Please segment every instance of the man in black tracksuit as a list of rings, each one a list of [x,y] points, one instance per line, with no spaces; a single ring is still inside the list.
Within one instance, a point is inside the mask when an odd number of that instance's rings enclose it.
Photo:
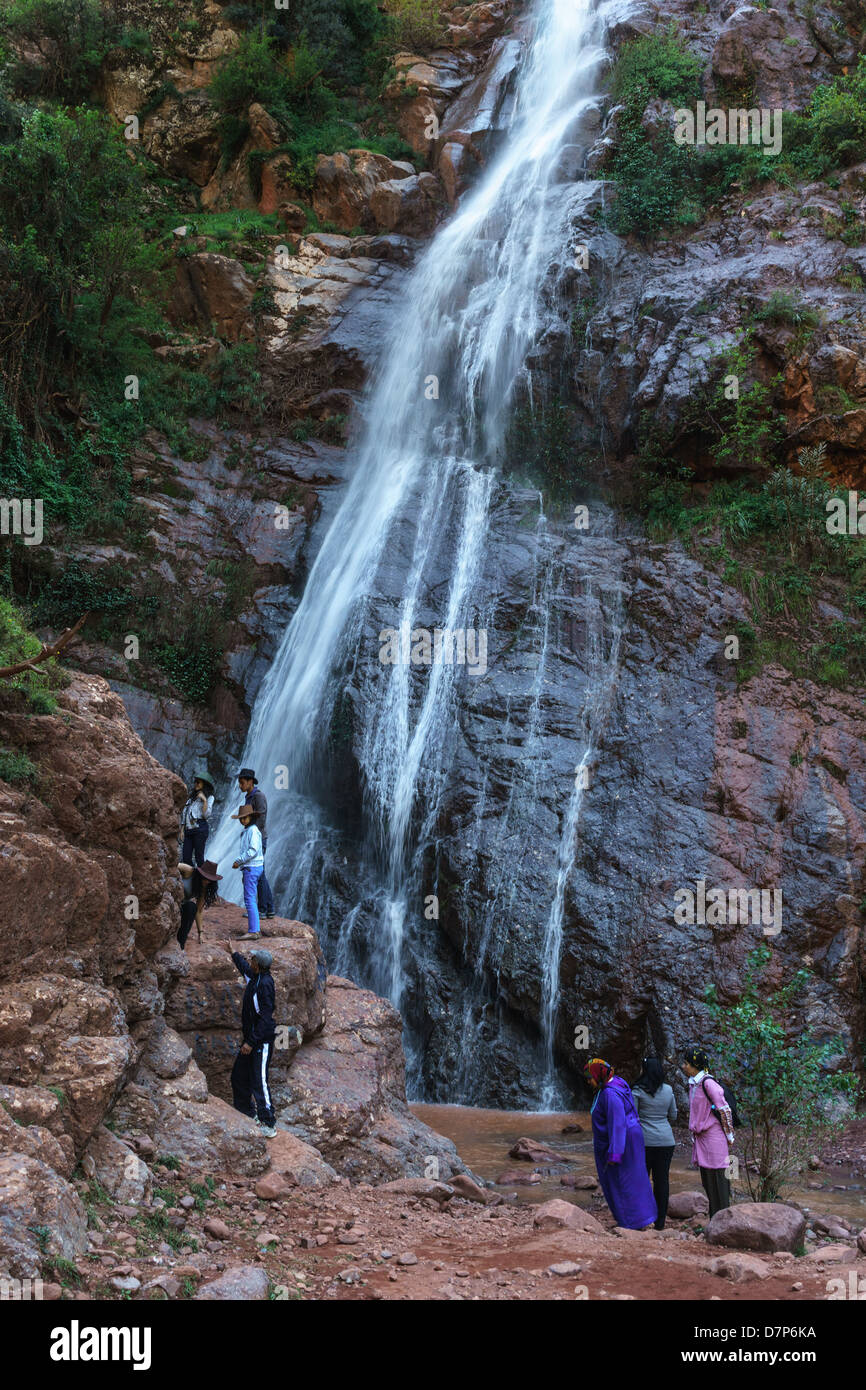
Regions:
[[[274,1115],[268,1080],[275,1035],[274,1013],[275,987],[271,971],[272,957],[265,949],[251,952],[249,962],[241,953],[230,952],[233,963],[246,980],[241,1017],[243,1041],[235,1061],[231,1077],[234,1108],[258,1121],[267,1137],[275,1136]]]

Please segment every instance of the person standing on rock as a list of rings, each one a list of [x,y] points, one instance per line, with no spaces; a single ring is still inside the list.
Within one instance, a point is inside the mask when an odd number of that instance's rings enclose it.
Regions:
[[[197,772],[194,777],[192,790],[181,812],[181,829],[182,839],[181,861],[199,867],[205,860],[205,847],[209,832],[209,823],[208,818],[214,803],[214,788],[207,772]]]
[[[657,1209],[646,1168],[643,1136],[633,1096],[627,1083],[615,1074],[612,1066],[601,1058],[594,1058],[585,1067],[584,1074],[590,1086],[597,1091],[591,1110],[594,1152],[599,1180],[604,1196],[618,1225],[630,1229],[646,1229],[657,1220]]]
[[[242,1044],[236,1057],[231,1076],[234,1109],[257,1121],[265,1136],[271,1138],[276,1135],[275,1119],[269,1087],[269,1074],[276,1030],[274,1022],[275,986],[271,972],[272,956],[267,950],[252,950],[249,960],[225,943],[232,961],[246,983],[241,1009]]]
[[[669,1198],[669,1172],[675,1148],[675,1139],[672,1126],[677,1116],[677,1106],[672,1087],[666,1083],[661,1061],[654,1056],[643,1059],[642,1073],[632,1089],[643,1135],[647,1170],[650,1175],[657,1208],[656,1230],[664,1230]]]
[[[247,803],[253,806],[255,812],[254,823],[258,828],[261,835],[263,861],[266,856],[267,848],[267,818],[268,804],[264,793],[259,789],[254,770],[243,767],[238,774],[238,783]],[[274,900],[264,867],[258,882],[257,897],[260,914],[270,919],[275,916]]]
[[[706,1051],[693,1043],[684,1048],[682,1069],[688,1077],[690,1102],[689,1127],[693,1141],[692,1165],[699,1168],[702,1183],[708,1199],[710,1219],[718,1211],[731,1206],[730,1182],[728,1177],[729,1151],[734,1142],[733,1117],[722,1087],[708,1072],[709,1061]]]
[[[250,804],[242,805],[232,818],[239,820],[242,828],[240,854],[231,867],[242,870],[244,903],[247,913],[249,938],[258,938],[260,934],[260,922],[258,909],[257,890],[258,881],[263,871],[263,859],[260,832],[254,822],[254,810]]]
[[[183,883],[184,901],[181,907],[181,922],[176,936],[181,948],[185,950],[185,945],[193,924],[195,924],[199,943],[201,939],[201,921],[204,910],[212,906],[217,896],[217,884],[223,877],[217,873],[217,862],[205,861],[200,867],[194,867],[187,863],[181,862],[178,867]]]

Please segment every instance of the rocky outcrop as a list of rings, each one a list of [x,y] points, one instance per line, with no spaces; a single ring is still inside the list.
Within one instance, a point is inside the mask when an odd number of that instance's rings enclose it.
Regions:
[[[197,252],[176,260],[176,293],[170,306],[174,321],[181,324],[193,324],[229,343],[252,339],[254,335],[251,306],[256,287],[255,282],[238,260],[210,252]]]
[[[190,942],[190,956],[177,948],[177,813],[184,785],[147,754],[129,724],[122,704],[103,679],[78,672],[59,693],[56,715],[27,714],[24,694],[7,688],[0,697],[0,741],[31,760],[33,792],[0,783],[4,849],[0,870],[3,939],[0,973],[0,1275],[35,1278],[47,1261],[76,1259],[87,1247],[88,1216],[81,1198],[91,1192],[121,1210],[157,1216],[165,1203],[155,1195],[155,1164],[203,1177],[218,1173],[253,1180],[272,1166],[262,1129],[228,1104],[226,1077],[238,1044],[240,980],[226,953]],[[389,1006],[341,981],[336,986],[361,1001],[353,1010],[335,1006],[329,1032],[325,1030],[324,962],[314,931],[300,922],[282,922],[270,940],[278,993],[278,1022],[287,1039],[273,1073],[274,1090],[291,1107],[294,1130],[304,1124],[325,1143],[311,1146],[298,1134],[284,1134],[274,1153],[275,1182],[288,1186],[319,1187],[336,1181],[336,1170],[397,1174],[422,1169],[426,1154],[441,1154],[449,1173],[461,1166],[452,1145],[413,1119],[404,1100],[400,1019]],[[303,1053],[322,1039],[327,1077]],[[298,1083],[287,1067],[300,1045]],[[222,909],[236,932],[242,913]],[[219,924],[221,908],[208,912],[211,930]]]
[[[361,149],[351,149],[331,156],[320,155],[317,160],[315,181],[313,189],[313,208],[320,218],[334,223],[342,230],[348,231],[358,228],[368,231],[377,230],[377,222],[370,205],[371,195],[380,184],[387,181],[395,182],[413,177],[416,171],[410,163],[392,161],[385,156]]]
[[[405,1067],[400,1016],[389,1003],[341,978],[328,977],[325,996],[326,1022],[320,1034],[298,1052],[285,1083],[273,1085],[278,1121],[317,1149],[337,1171],[355,1180],[380,1181],[403,1174],[446,1179],[465,1169],[452,1143],[415,1119],[405,1102]]]
[[[231,1101],[230,1072],[236,1056],[239,1018],[240,976],[224,950],[203,946],[182,960],[182,971],[176,978],[166,1000],[166,1019],[188,1046],[207,1078],[211,1091]],[[266,944],[274,959],[272,968],[278,999],[276,1019],[279,1031],[272,1069],[272,1086],[275,1092],[284,1081],[300,1045],[311,1040],[322,1029],[325,1019],[325,965],[315,931],[298,922],[279,923],[279,936],[269,930]],[[236,927],[239,918],[233,911],[223,914]],[[247,947],[241,942],[237,947],[242,953]],[[213,912],[208,919],[209,929],[213,924]]]

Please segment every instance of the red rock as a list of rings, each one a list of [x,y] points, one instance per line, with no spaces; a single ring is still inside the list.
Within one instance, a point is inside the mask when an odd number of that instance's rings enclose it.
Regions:
[[[260,1301],[267,1300],[269,1292],[269,1279],[266,1271],[258,1266],[239,1266],[228,1270],[217,1279],[203,1286],[195,1296],[197,1301]]]
[[[550,1164],[567,1163],[573,1161],[571,1156],[561,1154],[549,1147],[539,1143],[529,1138],[523,1137],[518,1140],[509,1151],[509,1157],[538,1164]]]
[[[708,1214],[708,1200],[705,1193],[701,1190],[674,1193],[670,1196],[668,1208],[668,1216],[677,1220],[683,1220],[701,1216]]]
[[[763,1261],[747,1254],[729,1254],[713,1261],[710,1266],[710,1272],[720,1277],[724,1277],[736,1283],[743,1282],[753,1279],[764,1279],[770,1276],[771,1271]]]
[[[284,1175],[279,1172],[271,1171],[259,1178],[255,1185],[255,1193],[258,1198],[269,1201],[275,1201],[290,1194],[291,1188]]]
[[[450,1201],[454,1194],[450,1186],[430,1179],[409,1177],[395,1180],[380,1185],[376,1190],[385,1193],[391,1193],[401,1196],[418,1198],[431,1199],[442,1205]]]
[[[457,1174],[449,1179],[448,1184],[457,1196],[461,1198],[486,1205],[488,1197],[484,1189],[465,1174]]]
[[[560,1185],[578,1190],[594,1191],[598,1189],[599,1184],[597,1179],[591,1175],[574,1175],[568,1174],[560,1177]]]
[[[232,1234],[231,1230],[227,1224],[221,1219],[217,1217],[210,1217],[204,1224],[203,1229],[206,1234],[219,1241],[229,1240]]]
[[[496,1180],[497,1185],[515,1186],[524,1185],[535,1185],[541,1182],[541,1174],[534,1172],[527,1172],[519,1170],[505,1170]]]
[[[780,1203],[741,1203],[720,1211],[711,1218],[705,1232],[708,1243],[749,1251],[772,1252],[786,1250],[795,1252],[803,1245],[806,1225],[805,1216],[796,1208]]]
[[[592,1215],[575,1204],[559,1199],[553,1199],[538,1207],[534,1217],[533,1225],[537,1229],[545,1230],[558,1229],[567,1229],[602,1234],[604,1229]]]
[[[853,1264],[857,1258],[857,1250],[853,1245],[837,1244],[830,1244],[816,1248],[803,1258],[815,1264],[827,1263],[844,1263],[849,1262]]]

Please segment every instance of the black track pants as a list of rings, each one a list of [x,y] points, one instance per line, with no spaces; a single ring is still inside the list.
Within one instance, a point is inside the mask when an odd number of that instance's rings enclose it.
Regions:
[[[239,1051],[235,1061],[231,1077],[234,1108],[251,1117],[257,1117],[262,1124],[273,1127],[274,1115],[269,1087],[269,1073],[274,1044],[272,1039],[245,1055]]]

